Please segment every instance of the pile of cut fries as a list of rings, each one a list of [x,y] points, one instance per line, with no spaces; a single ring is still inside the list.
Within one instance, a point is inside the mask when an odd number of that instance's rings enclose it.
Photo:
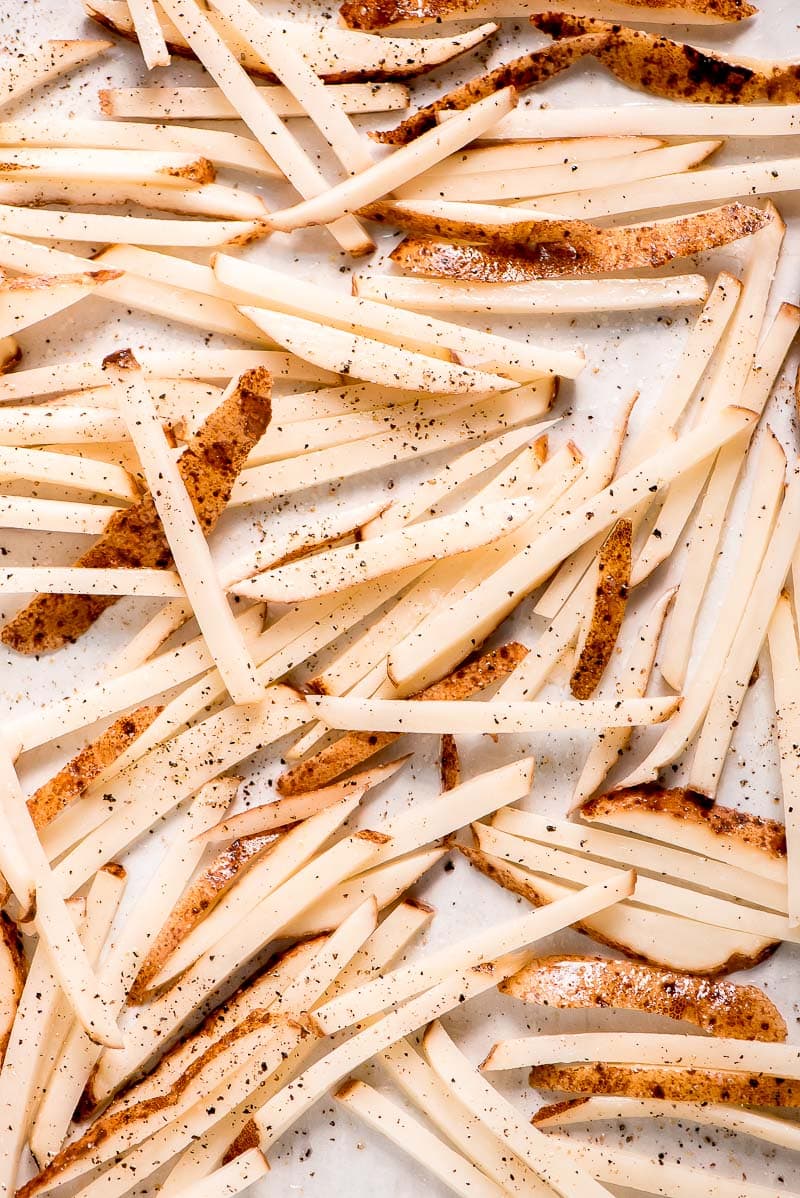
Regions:
[[[643,1194],[764,1198],[788,1194],[782,1163],[758,1183],[716,1153],[712,1172],[677,1156],[665,1119],[765,1142],[773,1156],[800,1151],[800,1044],[790,1043],[793,1005],[731,975],[800,945],[800,458],[777,419],[800,319],[780,275],[787,226],[775,202],[800,190],[800,155],[749,159],[741,142],[800,133],[800,66],[675,41],[677,26],[730,34],[760,15],[747,0],[572,0],[558,8],[522,0],[345,0],[338,17],[282,18],[249,0],[91,0],[69,3],[115,39],[46,41],[0,60],[0,306],[0,527],[13,538],[0,567],[5,710],[0,742],[0,1197],[37,1198],[65,1187],[88,1198],[157,1192],[189,1198],[236,1194],[267,1177],[269,1150],[321,1100],[385,1138],[446,1190],[472,1197],[600,1198],[623,1186]],[[572,324],[594,315],[681,320],[687,331],[663,389],[630,387],[608,435],[581,436],[572,417],[594,363]],[[720,802],[764,653],[784,819]],[[184,326],[191,343],[153,350],[145,333],[30,365],[35,346],[77,307]],[[537,89],[586,59],[664,102],[589,108],[536,106]],[[456,868],[468,889],[468,934],[415,951],[435,916],[423,878]],[[467,56],[489,43],[509,18],[553,39],[481,72]],[[647,1119],[661,1136],[655,1152],[569,1134],[575,1124],[627,1124]],[[78,73],[91,84],[96,116],[54,117],[46,89]],[[478,999],[494,1003],[480,1065],[448,1016]],[[535,1090],[571,1096],[528,1112],[491,1075],[517,1069]],[[623,1030],[547,1022],[542,1010],[638,1013]],[[143,86],[111,87],[101,64],[123,54],[157,73]],[[313,266],[334,254],[343,271],[380,249],[375,266],[334,287]],[[515,895],[515,915],[475,926],[485,894]],[[560,776],[553,815],[532,792],[537,764]],[[459,82],[431,100],[417,80],[453,62]],[[52,686],[42,704],[19,692],[24,660]],[[260,539],[234,554],[222,551],[234,520]],[[417,772],[433,739],[440,783],[434,794]],[[109,644],[103,670],[80,671],[85,647]],[[367,132],[364,121],[414,105],[396,126]],[[410,801],[377,815],[392,779]],[[192,59],[203,85],[185,84],[174,59]],[[58,660],[77,666],[76,680],[53,687]],[[525,317],[524,334],[495,328],[506,316]],[[505,1034],[509,1008],[530,1034]],[[274,244],[311,267],[290,271]],[[583,752],[570,780],[573,733]],[[83,546],[65,563],[64,536]]]

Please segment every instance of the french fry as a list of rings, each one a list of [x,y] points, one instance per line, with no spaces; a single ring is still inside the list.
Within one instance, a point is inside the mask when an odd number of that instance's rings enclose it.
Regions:
[[[130,242],[146,245],[215,247],[232,244],[246,244],[266,234],[266,226],[258,221],[179,221],[104,214],[89,214],[70,212],[49,212],[44,209],[0,205],[0,231],[17,236],[55,241],[83,241],[93,243]]]
[[[155,151],[132,149],[81,149],[80,154],[70,147],[26,148],[3,146],[0,156],[0,177],[7,175],[22,181],[112,182],[116,184],[157,185],[166,188],[174,185],[183,188],[215,182],[214,166],[207,158],[188,153],[159,153]]]
[[[789,919],[794,924],[800,923],[800,901],[798,867],[797,773],[792,746],[795,742],[798,714],[793,672],[796,666],[800,670],[800,654],[798,650],[796,626],[789,597],[784,591],[779,598],[768,631],[768,641],[778,724],[777,728],[786,833]]]
[[[429,22],[439,23],[478,17],[484,10],[490,11],[495,18],[522,18],[534,12],[550,12],[546,4],[540,4],[535,0],[481,0],[477,4],[472,0],[429,0],[424,4],[408,4],[401,0],[345,0],[340,13],[348,27],[366,30],[391,26],[419,25]],[[565,0],[559,11],[609,20],[664,24],[668,23],[710,25],[747,19],[757,11],[752,5],[734,0],[725,0],[720,4],[709,0],[600,0]],[[606,124],[603,129],[615,128],[614,124]]]
[[[558,1064],[533,1066],[529,1076],[530,1084],[538,1088],[563,1090],[588,1094],[596,1093],[648,1098],[660,1095],[666,1100],[744,1104],[749,1093],[751,1103],[766,1106],[793,1108],[800,1102],[800,1091],[795,1081],[781,1076],[727,1069],[709,1069],[688,1064],[648,1066],[642,1065],[622,1065],[594,1062],[589,1064]]]
[[[0,479],[26,479],[36,482],[45,481],[70,488],[124,500],[137,499],[139,492],[127,471],[122,468],[96,461],[92,459],[13,447],[0,448]]]
[[[53,40],[44,43],[30,53],[8,55],[10,60],[4,66],[0,90],[3,105],[16,101],[42,85],[95,59],[112,47],[112,42],[96,40]]]
[[[127,509],[119,507],[69,501],[22,497],[5,494],[0,497],[0,527],[90,535],[102,534],[112,516]]]
[[[646,138],[605,136],[592,138],[553,139],[535,142],[528,140],[508,141],[503,145],[481,145],[461,151],[440,163],[418,179],[419,184],[435,179],[470,176],[488,171],[523,169],[539,165],[554,165],[567,159],[577,161],[618,157],[623,154],[658,148],[665,143],[657,138]],[[511,114],[499,124],[505,124]]]
[[[42,277],[17,278],[0,282],[0,337],[11,336],[64,310],[122,277],[118,271],[98,270],[56,278]]]
[[[27,594],[36,593],[114,596],[181,597],[185,595],[183,584],[175,571],[138,568],[132,569],[118,568],[98,570],[84,567],[35,567],[5,567],[0,574],[0,594]]]
[[[606,136],[611,128],[617,136],[692,137],[776,137],[793,133],[798,127],[800,108],[796,105],[752,105],[682,104],[675,102],[668,104],[628,104],[617,107],[518,108],[484,136],[484,142],[493,141]]]
[[[12,179],[0,179],[0,203],[7,205],[71,204],[90,207],[113,206],[135,203],[145,208],[179,214],[214,218],[226,220],[263,221],[267,210],[261,197],[245,190],[214,183],[186,187],[172,186],[166,187],[133,183],[128,183],[121,187],[113,182],[97,183],[55,179],[49,181],[33,178],[28,181]]]
[[[106,116],[121,120],[136,118],[155,120],[235,119],[238,113],[219,89],[212,87],[177,87],[156,86],[101,89],[98,93],[101,111]],[[408,104],[408,89],[400,84],[327,84],[336,100],[347,113],[383,112],[406,108]],[[284,86],[265,87],[271,107],[281,118],[298,118],[306,116],[305,110]]]

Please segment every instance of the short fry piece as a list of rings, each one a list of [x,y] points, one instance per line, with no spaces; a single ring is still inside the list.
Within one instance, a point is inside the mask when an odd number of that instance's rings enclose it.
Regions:
[[[597,562],[597,579],[592,610],[588,630],[579,649],[577,660],[570,679],[570,690],[575,699],[589,699],[599,684],[610,660],[620,632],[627,605],[628,586],[630,581],[633,527],[630,520],[624,518],[615,524],[599,551]]]

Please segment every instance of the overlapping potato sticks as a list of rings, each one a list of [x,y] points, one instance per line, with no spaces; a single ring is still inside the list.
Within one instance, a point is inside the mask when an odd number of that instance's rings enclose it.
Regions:
[[[95,293],[99,289],[121,278],[121,272],[110,270],[96,270],[56,277],[38,276],[9,279],[0,282],[0,336],[5,337],[11,336],[64,310]]]
[[[672,103],[624,105],[617,107],[591,107],[547,108],[519,107],[481,138],[484,142],[581,137],[606,137],[610,129],[619,137],[741,137],[754,138],[784,136],[800,130],[800,108],[796,105],[713,105]]]
[[[424,73],[482,44],[498,30],[495,23],[489,22],[456,37],[407,39],[371,36],[341,29],[330,23],[315,25],[300,24],[294,29],[286,22],[286,36],[305,52],[316,72],[330,83],[365,80],[405,79]],[[104,27],[128,37],[136,36],[125,0],[84,0],[87,14]],[[211,10],[208,20],[218,32],[222,33],[246,69],[254,74],[273,79],[271,71],[254,50]],[[194,52],[183,32],[162,17],[162,27],[172,53],[194,57]]]
[[[101,205],[115,207],[133,202],[144,208],[172,213],[230,220],[259,221],[265,219],[266,209],[262,197],[244,190],[216,183],[208,183],[187,187],[173,186],[167,187],[130,183],[121,187],[113,182],[37,181],[21,181],[13,179],[0,180],[0,203],[11,205],[71,204],[95,208]]]
[[[185,86],[178,87],[154,86],[101,89],[98,94],[101,112],[106,116],[121,120],[140,118],[155,120],[235,119],[238,113],[218,88]],[[345,112],[352,114],[392,111],[407,108],[409,100],[408,88],[401,84],[383,83],[355,84],[328,84],[333,97]],[[266,89],[271,107],[281,118],[300,118],[306,116],[305,110],[284,86],[270,86]]]
[[[428,0],[424,3],[409,4],[403,0],[346,0],[340,9],[340,14],[349,28],[369,30],[394,26],[417,25],[474,19],[488,13],[494,18],[521,18],[532,13],[550,11],[548,6],[533,0],[482,0],[475,4],[472,0]],[[558,7],[561,12],[614,21],[633,21],[637,23],[714,25],[744,20],[755,15],[758,10],[744,0],[662,0],[578,0],[569,0]]]
[[[170,55],[155,5],[155,0],[126,0],[134,29],[147,69],[170,66]]]
[[[234,244],[246,244],[266,234],[268,230],[263,222],[238,220],[222,221],[179,221],[106,214],[89,214],[73,212],[51,212],[44,209],[2,204],[0,208],[0,230],[16,236],[54,241],[79,241],[92,243],[131,242],[147,246],[215,247]]]
[[[112,47],[111,41],[88,40],[54,40],[45,42],[29,53],[8,55],[8,59],[3,66],[0,84],[1,104],[6,105],[15,102],[40,86],[93,60]]]

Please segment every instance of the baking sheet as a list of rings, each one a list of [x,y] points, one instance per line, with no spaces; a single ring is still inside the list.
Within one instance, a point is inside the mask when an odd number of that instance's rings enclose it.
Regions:
[[[566,419],[550,438],[555,447],[572,437],[590,453],[607,436],[635,391],[642,393],[631,424],[639,425],[673,367],[696,312],[668,311],[568,319],[471,319],[478,326],[561,347],[584,345],[590,363],[578,382],[563,384],[556,411]],[[269,1155],[273,1173],[252,1192],[262,1194],[436,1196],[450,1192],[328,1100],[286,1134]],[[128,344],[135,350],[236,343],[90,299],[21,335],[27,368],[79,355],[97,358]],[[0,646],[0,689],[5,713],[21,713],[90,682],[158,606],[150,601],[123,600],[76,645],[38,661],[16,657]],[[244,546],[296,525],[301,514],[349,505],[376,494],[390,479],[396,495],[432,471],[434,459],[359,479],[337,489],[318,488],[277,503],[226,515],[212,540],[216,560],[224,562]],[[767,660],[750,690],[719,799],[759,814],[781,817],[769,666]],[[591,738],[577,734],[545,737],[459,737],[465,776],[534,752],[538,774],[528,806],[563,816]],[[800,1169],[789,1155],[725,1135],[699,1136],[668,1122],[644,1129],[631,1123],[619,1141],[657,1147],[669,1160],[714,1161],[716,1173],[800,1190]],[[120,41],[111,53],[2,115],[98,116],[97,88],[160,82],[196,84],[209,82],[199,66],[175,58],[169,71],[145,72],[137,48]],[[501,1034],[559,1030],[673,1028],[666,1020],[652,1021],[626,1013],[589,1014],[528,1009],[492,993],[449,1016],[446,1023],[476,1062]],[[455,857],[451,865],[438,864],[415,891],[438,908],[432,928],[415,951],[424,952],[527,907]],[[103,36],[84,16],[78,0],[0,0],[4,49],[23,50],[38,38]],[[697,30],[696,42],[731,47],[747,55],[800,58],[800,23],[793,0],[760,0],[761,16],[741,29]],[[248,247],[245,256],[348,291],[351,267],[325,234],[313,230]],[[416,737],[414,761],[392,785],[366,801],[358,824],[380,828],[386,812],[437,794],[437,739]],[[568,106],[638,103],[644,98],[618,84],[594,65],[584,64],[525,98],[524,104]],[[541,41],[519,22],[507,22],[489,47],[412,84],[415,102],[424,102],[448,86]],[[86,539],[0,531],[0,556],[12,564],[68,563]],[[797,1042],[797,948],[784,945],[772,959],[745,977],[762,984],[780,1008]],[[770,307],[800,300],[800,207],[795,197],[777,197],[789,228]],[[793,460],[798,446],[792,386],[798,355],[794,349],[767,416]],[[21,765],[24,784],[31,789],[85,739],[85,733],[26,755]],[[739,143],[722,154],[731,161],[793,154],[797,142],[790,138]],[[131,878],[128,901],[151,870],[163,828],[125,857]],[[246,763],[250,795],[259,802],[280,768],[276,750]],[[543,625],[526,601],[501,631],[532,644]],[[540,1105],[521,1072],[492,1077],[527,1112]],[[633,610],[645,611],[680,567],[679,559],[635,594]],[[542,944],[542,951],[604,952],[590,941],[571,931]],[[704,256],[696,265],[711,278],[722,267],[737,269],[736,251]],[[716,579],[702,624],[708,629],[729,585],[725,576]],[[263,189],[270,207],[282,206],[292,193],[277,183]],[[263,7],[299,16],[329,14],[327,6]],[[356,270],[380,270],[381,253],[396,242],[384,234],[374,261],[357,263]],[[598,1124],[589,1130],[611,1144],[620,1137],[612,1125]],[[357,118],[364,128],[394,124],[394,115]],[[383,1086],[376,1070],[363,1074]],[[643,754],[648,734],[636,740]],[[674,273],[695,268],[681,262]],[[213,128],[240,128],[215,121]]]

